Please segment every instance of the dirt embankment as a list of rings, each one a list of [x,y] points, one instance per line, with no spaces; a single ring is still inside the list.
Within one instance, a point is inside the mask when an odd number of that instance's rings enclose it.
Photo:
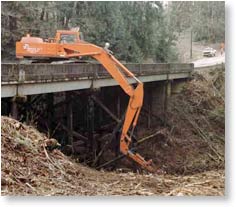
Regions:
[[[225,161],[225,133],[224,94],[224,69],[220,69],[218,70],[199,71],[194,73],[194,79],[190,81],[184,86],[183,91],[179,94],[172,95],[169,101],[167,120],[168,130],[165,137],[156,137],[140,147],[139,151],[146,157],[150,157],[153,158],[155,164],[161,169],[169,174],[179,174],[183,175],[199,173],[208,170],[224,169]]]
[[[148,142],[139,149],[145,156],[154,158],[154,163],[167,174],[148,174],[126,173],[97,171],[74,162],[73,160],[63,154],[57,149],[51,150],[46,146],[48,142],[48,138],[33,128],[20,123],[13,119],[6,117],[1,117],[2,124],[1,131],[2,144],[1,148],[2,152],[2,166],[1,189],[2,195],[176,195],[180,196],[185,195],[224,195],[224,70],[221,71],[207,72],[195,74],[195,79],[188,83],[185,87],[183,93],[172,97],[168,111],[168,130],[166,138],[160,141],[158,137]]]

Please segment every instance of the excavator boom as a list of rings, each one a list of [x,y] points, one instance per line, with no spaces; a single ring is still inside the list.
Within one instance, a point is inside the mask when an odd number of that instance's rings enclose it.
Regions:
[[[31,42],[23,41],[25,42],[17,42],[16,53],[18,57],[22,57],[27,56],[27,57],[48,56],[42,53],[42,48],[49,47],[50,44],[53,44],[54,49],[57,48],[59,49],[53,54],[50,56],[68,58],[66,59],[85,56],[89,56],[95,59],[100,62],[109,73],[118,83],[127,95],[130,97],[125,117],[120,139],[120,151],[140,165],[143,168],[153,173],[153,169],[151,166],[152,160],[147,161],[141,156],[137,153],[130,150],[129,147],[132,141],[132,134],[137,123],[143,102],[144,91],[143,90],[143,83],[131,72],[123,65],[112,55],[108,49],[99,47],[93,44],[88,43],[83,41],[79,41],[73,44],[65,43],[53,43]],[[128,81],[127,76],[134,79],[138,85],[134,88]],[[31,51],[26,53],[23,48],[31,48]],[[129,130],[131,130],[131,134],[127,135]],[[36,53],[31,54],[29,52],[34,52]],[[50,49],[47,51],[52,52]]]

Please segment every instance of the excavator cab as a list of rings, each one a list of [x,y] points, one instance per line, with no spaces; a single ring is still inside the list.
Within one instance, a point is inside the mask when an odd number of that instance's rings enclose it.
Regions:
[[[61,34],[60,37],[60,43],[66,43],[71,44],[76,43],[76,35],[74,34]]]
[[[80,33],[76,31],[59,30],[58,30],[56,34],[56,38],[55,38],[57,43],[66,44],[75,44],[79,42],[80,40]]]

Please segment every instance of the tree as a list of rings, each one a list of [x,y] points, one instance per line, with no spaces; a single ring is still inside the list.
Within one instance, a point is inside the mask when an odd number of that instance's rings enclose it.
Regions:
[[[172,48],[174,39],[173,32],[169,33],[165,18],[166,18],[162,3],[160,2],[73,2],[69,1],[61,2],[31,2],[2,2],[2,51],[3,57],[11,55],[13,58],[15,50],[15,42],[27,33],[44,38],[54,35],[56,29],[69,29],[78,25],[84,34],[86,40],[95,44],[102,46],[108,41],[111,45],[111,49],[116,55],[120,59],[127,62],[143,62],[145,59],[153,62],[159,62],[168,61],[172,52]]]
[[[170,18],[170,23],[171,27],[175,29],[175,31],[179,33],[186,30],[191,28],[194,33],[194,37],[195,41],[199,41],[204,40],[210,42],[224,41],[225,37],[225,6],[223,1],[218,2],[210,1],[206,2],[200,1],[194,1],[192,2],[171,2],[168,7]]]

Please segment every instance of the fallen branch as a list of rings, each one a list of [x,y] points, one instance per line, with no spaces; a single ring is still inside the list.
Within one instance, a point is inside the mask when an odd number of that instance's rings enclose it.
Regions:
[[[94,167],[97,163],[99,159],[103,154],[106,148],[109,143],[109,141],[108,141],[104,143],[103,147],[93,162],[92,166]],[[111,134],[108,134],[102,137],[103,138],[104,138],[108,136],[111,136]]]
[[[123,154],[121,155],[120,155],[114,159],[110,160],[111,161],[106,162],[103,164],[95,168],[98,170],[111,164],[125,157],[125,155]]]
[[[164,134],[162,133],[166,131],[166,128],[159,130],[152,134],[146,137],[142,138],[135,143],[135,146],[130,149],[132,151],[136,150],[136,149],[138,146],[139,145],[148,140],[160,134]],[[117,157],[97,167],[96,169],[100,169],[109,165],[125,157],[127,155],[122,154]]]
[[[158,135],[163,134],[166,132],[166,128],[162,128],[164,129],[159,130],[152,134],[148,136],[142,138],[138,140],[135,144],[136,145],[138,145],[154,137]]]

